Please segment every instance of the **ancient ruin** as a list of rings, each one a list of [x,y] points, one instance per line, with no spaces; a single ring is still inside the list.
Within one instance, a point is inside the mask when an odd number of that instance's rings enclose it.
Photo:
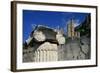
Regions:
[[[23,62],[43,62],[54,61],[75,60],[81,60],[90,59],[90,52],[91,54],[90,49],[91,51],[90,46],[90,38],[91,34],[90,29],[90,15],[88,15],[84,22],[78,26],[75,27],[74,22],[74,20],[73,19],[69,20],[68,25],[67,23],[66,30],[67,28],[66,34],[62,33],[60,29],[58,30],[59,29],[54,29],[49,27],[40,25],[36,26],[34,30],[30,33],[29,37],[23,45]]]

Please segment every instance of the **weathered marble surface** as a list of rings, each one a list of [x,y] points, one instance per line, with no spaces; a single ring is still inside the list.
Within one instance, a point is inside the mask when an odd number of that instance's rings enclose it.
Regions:
[[[47,42],[48,43],[45,43],[39,47],[38,51],[36,52],[33,51],[34,47],[30,48],[26,50],[24,50],[23,58],[23,62],[40,62],[53,61],[57,61],[72,60],[77,60],[90,59],[90,40],[88,38],[84,37],[83,37],[79,39],[76,38],[72,40],[73,39],[67,39],[67,40],[66,44],[57,46],[58,45],[51,44]]]
[[[68,38],[66,35],[66,37],[59,31],[55,31],[52,29],[47,27],[39,26],[35,31],[30,34],[32,34],[28,39],[27,41],[26,39],[26,44],[28,45],[26,49],[23,49],[23,62],[40,62],[55,61],[73,60],[81,60],[90,59],[90,52],[91,54],[90,49],[91,51],[90,46],[90,39],[85,36],[77,37],[72,37]]]

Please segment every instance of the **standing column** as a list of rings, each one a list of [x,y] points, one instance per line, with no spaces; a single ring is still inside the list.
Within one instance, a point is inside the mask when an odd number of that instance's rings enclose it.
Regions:
[[[44,49],[43,51],[43,62],[47,61],[46,60],[46,54]]]
[[[50,50],[50,61],[53,61],[52,56],[52,50]]]
[[[38,49],[37,52],[37,62],[41,61],[39,60],[40,58],[39,54],[40,56],[39,51]]]
[[[36,56],[35,57],[37,63],[38,61],[38,51],[36,49]]]
[[[36,58],[37,52],[35,50],[34,57],[34,62],[36,62],[37,56]]]
[[[40,55],[41,50],[39,50],[39,62],[41,62],[40,57],[41,59],[41,53]]]
[[[53,50],[53,59],[55,62],[55,50]]]
[[[51,50],[51,60],[54,61],[53,52],[53,50]]]
[[[46,50],[45,54],[46,52],[46,59],[45,59],[47,63],[48,59],[48,52],[47,51],[49,50]]]
[[[40,50],[40,62],[44,61],[43,60],[43,50]]]
[[[55,51],[51,50],[51,60],[54,61],[54,52]]]
[[[49,61],[49,50],[47,50],[47,61]]]
[[[38,60],[38,53],[36,49],[35,54],[35,62],[39,61]]]
[[[45,60],[47,63],[47,50],[45,50]]]
[[[51,56],[51,50],[49,50],[49,61],[52,61]]]
[[[51,52],[50,54],[51,50],[49,50],[49,61],[51,61]]]
[[[58,59],[57,49],[56,51],[55,49],[55,61],[59,60]]]

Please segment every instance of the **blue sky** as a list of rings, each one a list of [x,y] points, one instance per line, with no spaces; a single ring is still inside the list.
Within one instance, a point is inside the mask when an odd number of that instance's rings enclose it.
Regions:
[[[64,31],[65,33],[67,29],[67,25],[66,27],[68,20],[73,19],[75,20],[75,24],[78,25],[84,21],[86,16],[89,14],[87,13],[82,13],[68,12],[60,12],[46,11],[41,11],[27,10],[23,10],[23,42],[25,42],[29,36],[34,27],[34,26],[39,25],[44,25],[55,29],[56,28],[58,27],[64,29]]]

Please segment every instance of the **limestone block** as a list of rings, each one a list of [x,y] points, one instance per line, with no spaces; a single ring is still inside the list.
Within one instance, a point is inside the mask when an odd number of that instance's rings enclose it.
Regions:
[[[35,31],[33,35],[34,37],[37,41],[45,41],[46,37],[45,38],[45,34],[44,34],[40,31],[36,31],[36,33]]]
[[[58,33],[56,36],[56,38],[59,44],[65,44],[65,37],[61,34]]]

